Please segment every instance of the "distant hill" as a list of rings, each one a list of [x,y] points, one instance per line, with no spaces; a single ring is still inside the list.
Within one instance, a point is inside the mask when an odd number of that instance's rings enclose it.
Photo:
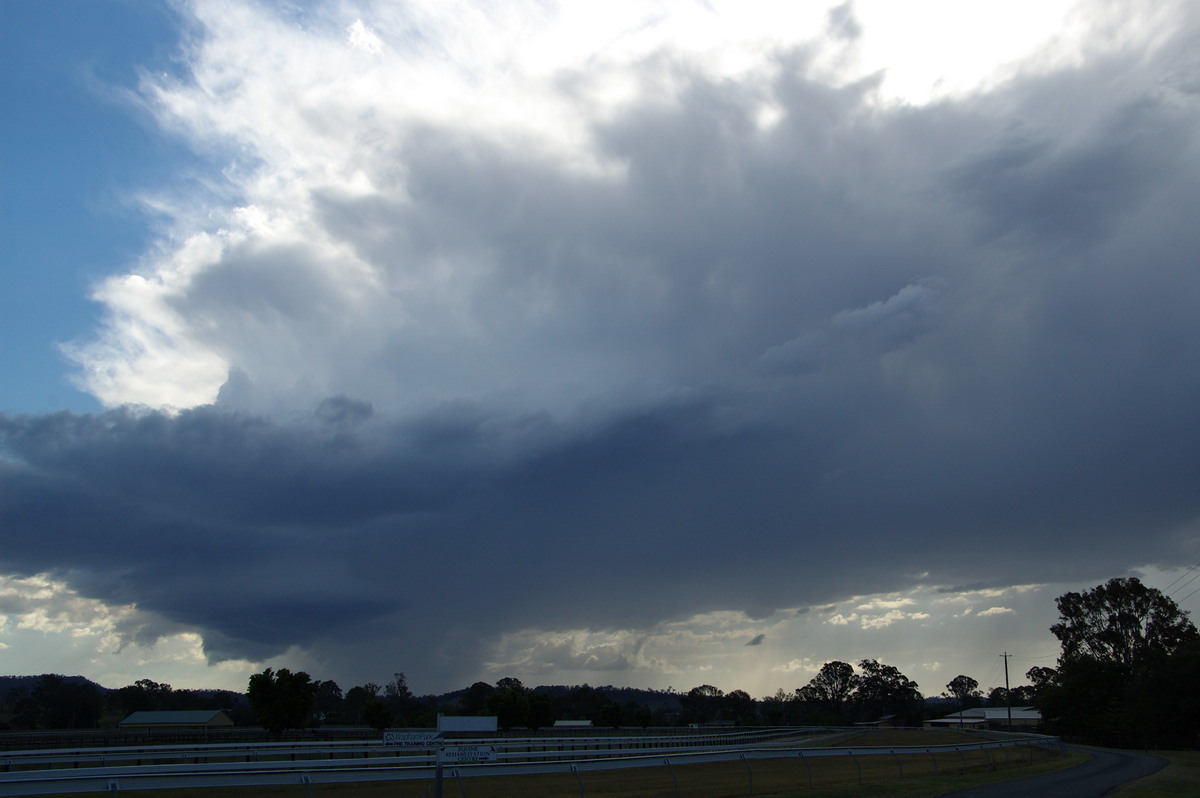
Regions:
[[[0,676],[0,699],[4,698],[11,690],[18,688],[24,688],[31,693],[45,674],[38,675],[7,676]],[[62,677],[66,683],[91,685],[96,688],[104,695],[112,690],[79,675]]]

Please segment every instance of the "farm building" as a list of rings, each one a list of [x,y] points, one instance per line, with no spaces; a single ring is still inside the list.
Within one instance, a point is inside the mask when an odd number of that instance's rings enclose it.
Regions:
[[[977,729],[1000,729],[1010,727],[1009,718],[1009,709],[1005,707],[981,707],[967,710],[936,719],[926,720],[923,724],[925,728],[940,728],[963,727]],[[1034,728],[1041,722],[1040,712],[1032,707],[1012,707],[1011,712],[1011,727]]]
[[[170,730],[220,728],[232,727],[235,723],[221,710],[190,710],[188,711],[141,711],[132,713],[118,724],[119,728],[126,730]]]

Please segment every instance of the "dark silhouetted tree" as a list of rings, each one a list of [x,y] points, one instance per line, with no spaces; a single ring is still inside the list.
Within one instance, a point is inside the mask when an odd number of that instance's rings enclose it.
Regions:
[[[613,701],[604,692],[588,685],[582,685],[573,689],[567,694],[554,699],[556,717],[560,719],[581,720],[589,720],[598,725],[604,725],[601,719],[602,715],[606,708]]]
[[[791,714],[792,705],[796,699],[795,694],[789,694],[780,687],[774,695],[762,698],[760,704],[764,724],[775,726],[791,724]]]
[[[622,725],[624,718],[624,711],[620,704],[615,701],[609,700],[600,710],[595,723],[601,726],[613,728],[618,728]]]
[[[172,708],[174,691],[169,684],[155,682],[149,679],[142,679],[108,694],[107,703],[112,708],[125,713],[161,710]]]
[[[487,711],[487,699],[497,689],[486,682],[476,682],[467,688],[459,700],[461,712],[466,715],[481,715]]]
[[[1036,666],[1029,669],[1025,675],[1031,682],[1028,693],[1030,702],[1037,707],[1041,708],[1040,699],[1046,689],[1056,686],[1058,682],[1058,672],[1055,668]]]
[[[341,688],[335,681],[326,680],[318,683],[314,700],[314,718],[317,725],[338,721],[342,718],[344,698]]]
[[[989,691],[987,698],[988,706],[999,707],[1011,706],[1015,708],[1033,706],[1034,704],[1035,689],[1033,685],[1018,685],[1006,690],[1004,686],[998,686]]]
[[[37,726],[48,729],[68,729],[93,728],[97,726],[103,710],[104,698],[96,686],[86,682],[73,680],[56,674],[41,675],[30,696],[36,707]]]
[[[393,725],[394,716],[389,706],[385,701],[378,698],[371,698],[361,710],[361,721],[374,729],[381,731]]]
[[[551,698],[547,694],[535,692],[529,696],[528,703],[527,727],[534,730],[553,726],[556,719],[554,708]]]
[[[732,720],[740,725],[754,725],[757,721],[758,709],[757,704],[754,700],[746,691],[738,689],[732,691],[725,695],[721,704],[722,708],[723,719]]]
[[[721,715],[723,692],[714,686],[706,684],[693,688],[685,695],[680,697],[680,703],[683,709],[685,721],[695,723],[704,723],[719,719]]]
[[[1112,746],[1160,747],[1194,741],[1200,730],[1197,699],[1196,670],[1190,670],[1200,651],[1200,633],[1176,603],[1159,590],[1147,587],[1134,578],[1116,578],[1083,593],[1068,592],[1056,599],[1061,621],[1050,628],[1063,645],[1058,668],[1053,675],[1029,672],[1037,691],[1036,701],[1046,730],[1066,737]]]
[[[854,700],[864,720],[871,720],[887,715],[894,715],[907,725],[915,725],[920,722],[923,706],[923,698],[918,689],[918,684],[907,677],[893,666],[880,663],[873,659],[864,659],[858,664],[862,671],[854,695]]]
[[[496,690],[487,697],[486,704],[489,713],[496,716],[498,726],[507,729],[528,725],[529,701],[528,691],[524,687],[520,680],[512,677],[504,677],[497,682]]]
[[[833,661],[825,663],[809,683],[796,691],[797,698],[803,703],[808,714],[829,714],[829,722],[836,723],[845,722],[846,703],[859,684],[860,677],[856,675],[851,665],[841,661]]]
[[[344,722],[353,723],[365,722],[362,717],[362,713],[368,703],[376,698],[378,691],[378,685],[368,685],[377,688],[373,691],[366,686],[356,686],[347,691],[343,699],[341,717]]]
[[[1063,647],[1060,662],[1082,657],[1104,662],[1113,662],[1132,669],[1144,658],[1155,653],[1169,655],[1186,643],[1197,639],[1197,630],[1177,604],[1159,590],[1145,587],[1137,578],[1113,578],[1103,585],[1081,593],[1068,592],[1056,599],[1061,621],[1050,628]]]
[[[946,695],[955,698],[961,712],[968,708],[978,705],[981,694],[978,689],[978,682],[973,678],[959,674],[946,685],[947,690]]]
[[[417,708],[414,696],[407,684],[404,672],[396,672],[393,679],[384,688],[384,696],[393,716],[393,724],[400,726],[407,726],[412,725],[413,716]]]
[[[260,725],[276,735],[290,728],[300,729],[305,728],[313,710],[318,687],[305,672],[294,672],[282,667],[277,673],[268,667],[261,673],[252,675],[249,680],[247,695]]]
[[[37,730],[41,716],[41,710],[27,688],[22,686],[11,689],[6,696],[6,701],[12,714],[11,719],[11,725],[16,729]]]

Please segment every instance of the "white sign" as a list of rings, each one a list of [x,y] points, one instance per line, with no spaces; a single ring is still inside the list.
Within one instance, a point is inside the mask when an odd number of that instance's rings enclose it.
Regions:
[[[494,747],[488,746],[457,746],[443,748],[440,754],[442,761],[460,763],[476,763],[491,762],[496,760],[496,751]]]
[[[383,733],[383,741],[385,745],[392,746],[434,748],[441,745],[441,733],[432,731],[406,732],[390,732]]]

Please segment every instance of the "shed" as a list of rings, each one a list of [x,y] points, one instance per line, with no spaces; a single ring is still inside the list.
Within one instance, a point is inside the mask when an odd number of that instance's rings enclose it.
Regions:
[[[964,726],[974,728],[988,728],[992,729],[1020,727],[1032,728],[1037,726],[1041,721],[1040,711],[1032,707],[1011,707],[1011,727],[1009,723],[1010,710],[1006,707],[979,707],[948,715],[942,718],[925,721],[923,725],[927,728]]]
[[[232,727],[234,723],[223,710],[186,710],[184,711],[140,711],[132,713],[118,724],[119,728],[132,730],[191,729],[224,728]]]

